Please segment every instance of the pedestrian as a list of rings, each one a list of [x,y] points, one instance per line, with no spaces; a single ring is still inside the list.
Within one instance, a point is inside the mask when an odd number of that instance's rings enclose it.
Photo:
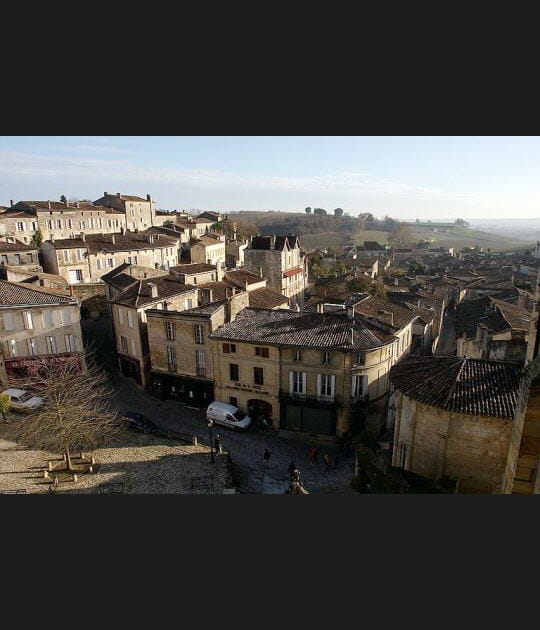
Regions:
[[[215,439],[215,450],[216,454],[219,454],[221,451],[221,439],[219,434],[218,434]]]
[[[265,433],[268,431],[269,425],[268,421],[266,417],[267,416],[263,416],[262,425],[262,429]]]
[[[309,452],[308,457],[312,465],[313,466],[317,464],[318,462],[318,454],[316,448],[312,447]]]
[[[270,452],[265,447],[265,450],[263,456],[265,463],[269,463],[268,462],[271,456]]]
[[[301,485],[300,472],[299,470],[295,468],[292,472],[291,474],[291,478],[293,485],[296,484]]]
[[[323,459],[325,464],[325,471],[328,472],[331,466],[331,460],[329,455],[327,454],[325,454]]]

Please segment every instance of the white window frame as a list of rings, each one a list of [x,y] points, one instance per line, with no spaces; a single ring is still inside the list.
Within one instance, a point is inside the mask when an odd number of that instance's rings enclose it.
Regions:
[[[9,330],[15,330],[14,320],[13,317],[13,313],[9,312],[4,312],[3,315],[4,328],[6,331]]]
[[[307,372],[291,371],[289,373],[289,393],[294,396],[305,396],[307,388]]]
[[[49,309],[42,311],[43,329],[48,329],[54,327],[53,315],[53,311]]]
[[[23,323],[25,330],[29,330],[33,329],[33,324],[32,313],[29,311],[23,311],[22,314]]]
[[[75,336],[71,334],[67,334],[65,335],[65,339],[66,351],[69,352],[75,352],[76,350]]]
[[[47,352],[49,354],[53,355],[58,354],[57,350],[57,346],[56,339],[54,336],[46,336]]]
[[[133,328],[133,315],[131,310],[129,308],[127,311],[127,319],[128,327]]]
[[[199,345],[204,345],[204,328],[202,324],[194,324],[194,333],[195,343]]]
[[[171,345],[167,345],[167,366],[169,372],[177,372],[177,356],[176,347]]]
[[[317,390],[319,399],[324,401],[325,400],[332,401],[335,397],[335,375],[329,373],[317,374]]]
[[[166,321],[165,323],[165,327],[166,339],[169,341],[174,341],[175,339],[176,328],[174,323],[170,321]]]
[[[120,337],[120,349],[123,354],[129,354],[129,349],[128,338],[122,335]]]
[[[36,339],[35,337],[31,337],[27,339],[28,351],[29,356],[34,356],[38,354],[37,349]]]

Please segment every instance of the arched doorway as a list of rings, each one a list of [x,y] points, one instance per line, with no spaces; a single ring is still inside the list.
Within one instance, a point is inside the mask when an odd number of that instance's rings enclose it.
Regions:
[[[251,419],[256,422],[262,422],[263,417],[267,417],[271,426],[272,422],[272,405],[264,400],[257,399],[248,400],[248,414]]]

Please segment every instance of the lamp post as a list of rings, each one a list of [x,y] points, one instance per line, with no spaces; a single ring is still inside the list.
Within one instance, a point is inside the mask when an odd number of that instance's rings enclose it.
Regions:
[[[212,430],[213,424],[213,420],[209,419],[208,422],[209,431],[210,437],[210,447],[211,463],[215,463],[214,453],[213,448],[213,434]]]

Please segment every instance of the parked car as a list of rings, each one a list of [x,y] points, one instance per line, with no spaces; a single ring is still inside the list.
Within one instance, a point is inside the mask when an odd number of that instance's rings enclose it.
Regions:
[[[124,418],[128,424],[129,428],[133,430],[145,433],[153,433],[157,430],[157,426],[147,417],[141,413],[129,411],[125,414]]]
[[[251,425],[251,418],[245,414],[239,409],[232,405],[214,400],[208,407],[207,412],[207,419],[211,419],[214,423],[229,427],[238,430],[245,430]]]
[[[10,408],[15,411],[28,412],[36,410],[43,405],[43,400],[41,397],[35,396],[29,391],[15,388],[10,388],[3,391],[2,393],[8,396],[10,401]]]

